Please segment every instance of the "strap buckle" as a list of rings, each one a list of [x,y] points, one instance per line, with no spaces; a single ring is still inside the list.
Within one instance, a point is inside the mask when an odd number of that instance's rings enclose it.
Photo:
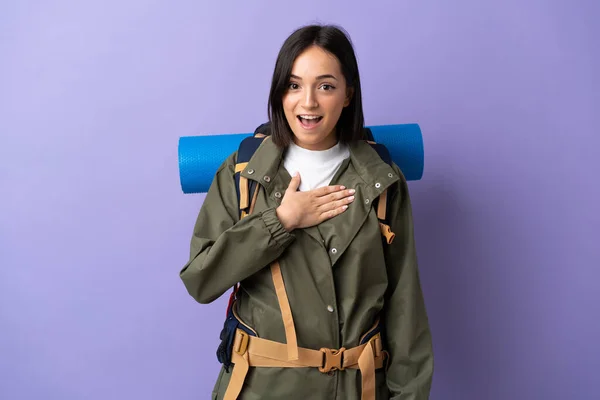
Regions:
[[[322,364],[319,368],[320,373],[327,373],[337,370],[341,371],[345,369],[343,365],[343,355],[346,349],[344,348],[337,350],[325,348],[321,348],[320,350],[323,354],[323,360]]]
[[[247,333],[240,329],[239,328],[235,334],[241,337],[239,341],[239,345],[234,348],[234,350],[237,354],[242,355],[246,353],[248,346],[249,339],[249,335]],[[235,343],[234,341],[234,345],[235,347]]]

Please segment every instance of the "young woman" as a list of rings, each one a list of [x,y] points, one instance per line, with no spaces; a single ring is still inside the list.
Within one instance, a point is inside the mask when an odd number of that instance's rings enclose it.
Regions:
[[[276,62],[269,99],[270,133],[247,163],[239,163],[235,152],[219,168],[200,211],[191,242],[191,255],[180,275],[190,295],[200,303],[212,302],[240,281],[220,351],[227,356],[213,391],[213,399],[303,399],[423,400],[428,398],[433,374],[432,342],[419,277],[413,232],[411,205],[406,181],[396,164],[387,164],[364,138],[364,122],[358,66],[352,45],[344,31],[334,26],[306,26],[294,32],[283,44]],[[238,187],[254,181],[257,188],[249,200],[247,190]]]

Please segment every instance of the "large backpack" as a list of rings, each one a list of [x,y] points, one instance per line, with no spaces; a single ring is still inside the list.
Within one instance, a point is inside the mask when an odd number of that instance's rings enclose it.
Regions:
[[[241,173],[263,141],[270,135],[270,122],[262,124],[256,128],[253,135],[242,140],[238,148],[235,172],[235,178],[240,220],[252,213],[258,192],[258,183],[243,177]],[[237,297],[237,292],[240,284],[236,283],[233,288],[226,311],[226,320],[220,336],[221,343],[217,351],[217,358],[225,367],[228,372],[231,366],[231,349],[233,342],[233,334],[237,328],[244,329],[248,335],[255,335],[252,331],[239,322],[231,309]],[[377,207],[377,214],[382,234],[388,244],[392,244],[395,234],[391,231],[387,213],[392,196],[388,195],[389,190],[394,190],[395,185],[387,189],[374,202],[374,207]],[[391,165],[392,161],[390,153],[384,145],[375,143],[371,129],[364,127],[363,132],[363,139],[371,145],[384,162]],[[275,286],[281,290],[285,291],[278,265],[271,267]],[[283,293],[284,299],[280,299],[280,305],[290,313],[288,301]],[[293,333],[295,342],[295,330]],[[278,293],[278,298],[282,294]]]

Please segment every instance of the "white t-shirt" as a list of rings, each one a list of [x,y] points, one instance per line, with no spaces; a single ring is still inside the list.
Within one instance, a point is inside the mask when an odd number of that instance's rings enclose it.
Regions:
[[[294,176],[295,172],[300,172],[301,183],[299,189],[301,191],[306,191],[329,185],[344,160],[351,155],[347,146],[338,142],[334,147],[326,150],[318,151],[305,149],[292,142],[289,146],[284,157],[284,166],[290,175]]]

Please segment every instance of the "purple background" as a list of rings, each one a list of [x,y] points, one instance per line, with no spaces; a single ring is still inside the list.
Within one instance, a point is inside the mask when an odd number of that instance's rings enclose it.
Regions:
[[[217,373],[216,348],[224,314],[225,297],[208,306],[198,306],[186,292],[177,274],[187,260],[189,237],[204,195],[183,195],[178,182],[177,141],[180,136],[213,133],[249,132],[266,119],[266,102],[275,56],[284,38],[297,26],[314,21],[340,23],[349,30],[355,43],[362,74],[367,124],[420,123],[424,133],[426,160],[424,180],[411,183],[422,280],[435,341],[436,367],[432,400],[597,399],[600,364],[600,263],[599,162],[598,2],[594,1],[360,1],[246,2],[152,1],[40,2],[12,0],[0,3],[0,399],[208,399]]]

